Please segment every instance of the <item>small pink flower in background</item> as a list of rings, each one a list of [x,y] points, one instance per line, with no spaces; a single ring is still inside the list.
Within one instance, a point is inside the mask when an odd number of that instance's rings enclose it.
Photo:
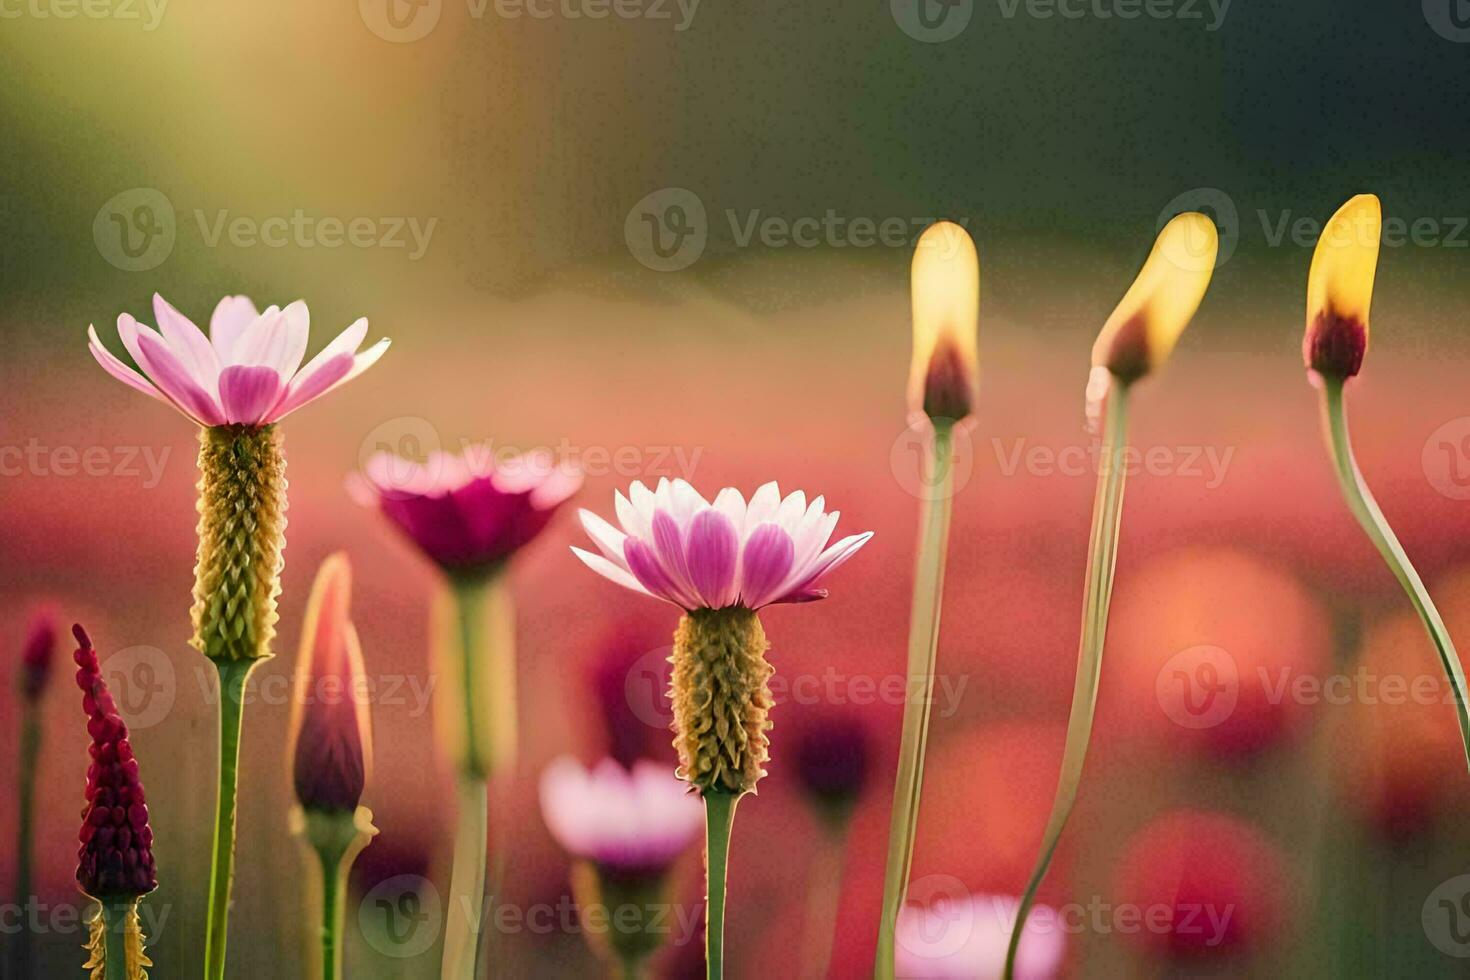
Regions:
[[[352,569],[344,552],[329,556],[320,568],[308,605],[296,673],[296,694],[290,731],[294,787],[299,804],[306,810],[354,812],[359,805],[371,764],[371,734],[364,667],[357,633],[349,617]]]
[[[35,612],[30,621],[22,651],[20,667],[18,674],[19,688],[23,697],[28,700],[34,700],[40,696],[48,681],[53,663],[57,639],[55,617],[51,610],[43,607]]]
[[[596,572],[626,588],[666,600],[688,611],[740,606],[754,611],[770,604],[811,601],[827,597],[820,586],[825,576],[848,560],[872,537],[872,531],[848,536],[828,546],[840,512],[826,512],[823,496],[808,502],[800,490],[783,498],[775,481],[761,486],[748,502],[733,488],[722,489],[711,504],[685,481],[661,479],[654,491],[635,481],[627,497],[618,492],[615,503],[620,529],[587,510],[580,511],[581,522],[601,554],[573,548],[578,557]]]
[[[896,974],[906,980],[1000,980],[1004,970],[1008,942],[1019,911],[1019,901],[1011,896],[987,895],[948,896],[931,905],[906,904],[900,915],[897,929]],[[1019,944],[1015,972],[1015,980],[1050,980],[1058,975],[1066,950],[1065,935],[1053,909],[1041,904],[1033,907]]]
[[[564,756],[554,761],[541,775],[540,798],[543,817],[555,840],[574,857],[594,863],[600,871],[632,876],[661,876],[703,831],[704,808],[669,768],[646,759],[636,762],[630,772],[609,757],[588,770],[573,758]]]
[[[153,304],[158,330],[141,324],[129,314],[119,315],[117,326],[122,342],[143,373],[131,369],[102,345],[94,326],[88,326],[89,348],[101,366],[116,379],[173,407],[202,426],[236,425],[257,426],[270,425],[360,374],[378,360],[391,343],[386,337],[359,354],[369,324],[365,318],[358,318],[302,367],[310,330],[307,304],[298,300],[282,309],[272,306],[260,313],[245,296],[227,296],[214,308],[208,335],[156,293]]]
[[[80,624],[72,630],[79,647],[75,653],[77,684],[84,694],[83,707],[88,717],[91,763],[87,771],[83,821],[79,836],[77,882],[86,894],[101,901],[141,897],[158,886],[152,846],[153,839],[144,792],[130,742],[128,730],[101,675],[97,651]]]
[[[434,453],[422,464],[384,451],[369,458],[361,473],[349,477],[349,490],[360,503],[377,508],[424,554],[449,573],[469,573],[494,569],[542,532],[560,506],[581,487],[582,475],[565,464],[558,464],[549,452],[536,452],[506,460],[494,460],[488,447],[470,447],[462,454]]]

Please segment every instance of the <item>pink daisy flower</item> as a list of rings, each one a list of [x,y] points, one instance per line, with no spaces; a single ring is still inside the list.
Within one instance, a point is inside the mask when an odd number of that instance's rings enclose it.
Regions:
[[[133,370],[103,346],[93,325],[88,327],[89,349],[106,372],[131,387],[173,407],[202,426],[241,425],[254,427],[270,425],[357,376],[378,360],[391,343],[385,337],[363,352],[357,352],[369,328],[366,318],[358,318],[302,367],[308,340],[310,313],[302,300],[260,312],[245,296],[227,296],[218,303],[211,318],[208,339],[194,323],[155,293],[154,308],[158,330],[142,324],[125,312],[118,317],[117,326],[122,342],[143,373]]]
[[[900,915],[897,932],[896,975],[903,980],[999,980],[1003,976],[1008,943],[1019,912],[1019,901],[1013,897],[996,895],[964,895],[957,898],[949,897],[930,906],[906,905]],[[1021,936],[1015,970],[1016,980],[1051,980],[1059,974],[1067,950],[1063,924],[1051,908],[1039,904],[1033,908]]]
[[[575,858],[590,861],[603,871],[624,874],[661,876],[703,831],[704,812],[698,798],[687,793],[685,785],[666,768],[650,760],[638,760],[630,771],[609,757],[589,770],[567,755],[554,760],[543,773],[540,784],[540,800],[544,820],[556,841]]]
[[[361,472],[348,478],[349,492],[362,504],[379,509],[420,550],[448,573],[469,573],[493,569],[541,533],[561,505],[581,487],[582,477],[576,470],[556,463],[549,452],[530,453],[498,462],[482,447],[471,447],[461,454],[435,452],[423,464],[382,451],[369,458]]]
[[[639,482],[633,483],[627,497],[618,492],[615,503],[620,529],[587,510],[580,511],[581,522],[601,554],[573,547],[574,553],[593,570],[623,587],[663,599],[689,611],[739,606],[753,611],[770,604],[813,601],[828,596],[820,585],[826,576],[849,559],[872,537],[872,532],[849,535],[828,546],[841,512],[826,512],[823,496],[809,502],[800,490],[782,498],[776,482],[765,483],[748,501],[734,488],[721,489],[711,504],[685,481],[661,479],[653,492]]]

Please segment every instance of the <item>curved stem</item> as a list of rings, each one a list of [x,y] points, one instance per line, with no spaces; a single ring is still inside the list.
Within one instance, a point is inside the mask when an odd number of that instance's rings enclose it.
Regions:
[[[890,827],[884,894],[874,971],[878,980],[890,980],[894,975],[897,919],[905,899],[911,866],[932,701],[945,563],[953,498],[952,423],[936,422],[929,471],[928,492],[922,502],[908,645],[907,678],[908,699],[904,710],[902,735]]]
[[[1422,580],[1408,558],[1362,477],[1351,446],[1344,402],[1342,380],[1324,379],[1322,391],[1325,426],[1339,484],[1349,508],[1405,591],[1433,642],[1455,697],[1455,707],[1468,767],[1470,767],[1470,718],[1466,705],[1466,680],[1460,660],[1447,629]]]
[[[1123,453],[1126,443],[1128,385],[1115,382],[1105,410],[1102,464],[1095,498],[1084,595],[1084,608],[1075,684],[1060,774],[1052,811],[1044,831],[1040,856],[1021,899],[1008,945],[1004,976],[1008,980],[1014,976],[1015,960],[1024,926],[1040,885],[1047,872],[1077,796],[1092,729],[1114,573],[1124,487]]]
[[[740,794],[710,788],[704,794],[706,814],[707,909],[706,922],[706,959],[708,980],[721,980],[724,974],[724,929],[729,846],[735,810]]]
[[[454,843],[450,896],[446,911],[446,934],[441,973],[442,980],[474,980],[483,913],[486,871],[488,824],[488,789],[485,780],[462,775],[458,782],[457,828]]]
[[[219,709],[220,731],[219,776],[206,938],[205,980],[223,980],[235,845],[238,760],[243,717],[243,692],[250,672],[258,660],[215,660],[219,678]]]

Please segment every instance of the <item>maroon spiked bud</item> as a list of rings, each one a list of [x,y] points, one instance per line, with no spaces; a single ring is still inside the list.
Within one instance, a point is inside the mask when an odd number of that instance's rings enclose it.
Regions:
[[[57,640],[55,620],[50,610],[43,608],[35,613],[31,620],[22,652],[19,685],[23,697],[30,702],[36,700],[44,689],[51,673]]]
[[[129,741],[128,730],[101,674],[97,652],[81,625],[74,625],[72,631],[79,645],[73,657],[77,665],[76,681],[83,694],[83,708],[89,718],[87,728],[92,740],[79,842],[77,880],[83,892],[100,901],[137,898],[157,887],[156,869],[151,846],[153,840],[138,764]]]

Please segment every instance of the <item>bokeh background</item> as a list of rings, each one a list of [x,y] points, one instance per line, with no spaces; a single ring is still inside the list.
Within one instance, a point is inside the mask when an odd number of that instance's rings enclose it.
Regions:
[[[360,859],[349,917],[349,976],[434,977],[439,949],[385,927],[379,898],[447,893],[453,788],[434,747],[427,631],[435,574],[342,486],[370,451],[549,447],[581,461],[589,477],[577,503],[603,513],[632,478],[687,477],[704,490],[773,480],[827,496],[848,529],[878,532],[821,603],[768,614],[777,672],[796,683],[776,711],[771,772],[736,824],[729,947],[732,976],[798,976],[809,923],[835,891],[834,977],[863,976],[871,964],[901,704],[879,691],[902,671],[918,480],[904,406],[909,242],[934,217],[965,221],[981,251],[983,399],[964,441],[914,892],[1018,893],[1030,868],[1054,786],[1070,695],[1093,478],[1081,405],[1090,342],[1169,215],[1201,207],[1221,225],[1222,257],[1208,298],[1166,372],[1139,392],[1133,439],[1146,462],[1129,484],[1098,728],[1077,813],[1042,898],[1082,913],[1068,937],[1067,976],[1451,976],[1470,954],[1466,773],[1431,645],[1336,495],[1299,354],[1306,272],[1317,227],[1351,193],[1376,191],[1387,215],[1371,353],[1350,405],[1364,470],[1464,645],[1470,645],[1470,414],[1464,394],[1470,196],[1463,178],[1470,27],[1455,0],[1390,5],[1067,2],[631,4],[369,0],[312,5],[30,0],[0,9],[7,85],[0,103],[0,637],[15,655],[38,604],[89,626],[130,717],[152,807],[161,886],[149,903],[158,976],[192,976],[201,957],[216,750],[210,671],[188,646],[195,437],[188,423],[106,377],[84,350],[90,322],[119,354],[112,323],[160,292],[202,323],[221,294],[310,302],[318,346],[358,314],[396,343],[373,371],[285,425],[291,495],[281,635],[246,722],[231,967],[236,976],[310,976],[306,862],[287,832],[286,697],[310,577],[325,554],[346,548],[357,568],[356,617],[374,680],[377,769],[367,797],[383,833]],[[501,904],[518,913],[569,903],[568,863],[542,826],[535,797],[540,768],[564,752],[589,761],[627,744],[672,766],[657,672],[676,614],[590,575],[566,548],[581,537],[569,512],[516,561],[523,751],[501,847],[510,867]],[[83,719],[63,661],[45,700],[35,894],[14,897],[15,756],[0,751],[0,941],[11,945],[24,912],[41,977],[73,975],[81,965],[72,857],[86,763]],[[837,716],[869,727],[875,758],[835,874],[783,748]],[[603,970],[572,921],[503,927],[492,938],[501,976],[594,976]],[[1229,910],[1219,941],[1127,927],[1122,906]],[[660,975],[701,975],[698,927],[673,935]],[[700,862],[689,854],[675,910],[698,914]],[[0,688],[1,745],[13,746],[18,699]]]

